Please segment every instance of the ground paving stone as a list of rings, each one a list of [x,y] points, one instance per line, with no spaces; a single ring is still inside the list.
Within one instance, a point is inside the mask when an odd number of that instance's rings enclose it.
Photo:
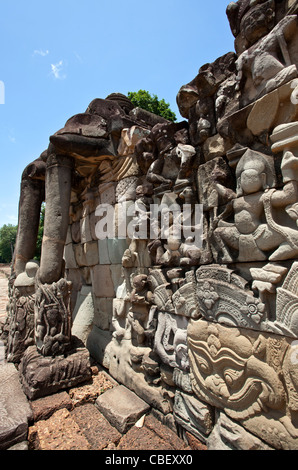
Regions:
[[[85,403],[94,403],[98,397],[107,390],[112,388],[118,384],[103,371],[102,370],[98,371],[97,367],[93,367],[93,374],[91,379],[85,383],[80,386],[74,387],[69,390],[69,395],[74,407]]]
[[[32,411],[29,403],[22,389],[19,379],[19,374],[13,363],[4,363],[0,365],[0,449],[4,450],[18,443],[26,440],[28,431],[28,422],[33,419]]]
[[[8,277],[10,273],[10,266],[6,265],[0,264],[0,322],[4,323],[7,315],[6,309],[8,302]]]
[[[122,385],[120,385],[110,390],[106,391],[103,395],[99,396],[95,403],[98,408],[104,416],[108,419],[110,423],[118,429],[122,434],[128,431],[138,420],[144,414],[148,413],[150,406],[131,391]]]
[[[66,391],[61,392],[41,398],[38,399],[31,402],[31,408],[32,408],[34,423],[41,420],[45,420],[49,418],[57,411],[61,409],[65,408],[69,410],[73,408],[73,403],[69,395]]]
[[[71,416],[82,430],[91,447],[91,450],[102,450],[108,448],[116,448],[116,446],[119,442],[122,436],[106,419],[93,404],[89,403],[85,405],[76,407],[71,413]]]
[[[56,411],[49,419],[39,421],[32,426],[29,430],[28,441],[29,439],[29,448],[32,450],[90,450],[91,446],[79,426],[70,414],[70,410],[64,409]]]
[[[168,428],[160,423],[157,419],[150,415],[145,417],[144,425],[140,428],[133,426],[122,438],[117,448],[119,450],[128,450],[132,449],[137,450],[170,450],[174,451],[179,450],[192,450],[189,446],[172,431]]]

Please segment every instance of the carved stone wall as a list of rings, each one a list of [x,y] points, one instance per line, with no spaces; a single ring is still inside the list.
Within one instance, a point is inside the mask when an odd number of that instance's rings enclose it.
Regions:
[[[61,355],[72,351],[72,336],[83,342],[74,354],[80,356],[76,374],[81,377],[81,364],[86,363],[86,351],[106,368],[114,378],[134,391],[157,411],[162,419],[186,437],[189,432],[212,449],[298,449],[298,116],[298,3],[294,0],[239,0],[228,5],[227,14],[235,40],[235,50],[200,68],[197,76],[178,91],[177,101],[183,122],[172,123],[133,106],[128,99],[119,94],[92,101],[85,112],[70,118],[62,129],[50,137],[49,149],[24,172],[20,212],[21,227],[13,265],[9,321],[8,357],[15,362],[20,362],[26,388],[30,389],[36,357],[56,355],[58,363],[63,362]],[[30,265],[36,224],[25,224],[34,204],[36,214],[46,191],[45,231],[40,268]]]

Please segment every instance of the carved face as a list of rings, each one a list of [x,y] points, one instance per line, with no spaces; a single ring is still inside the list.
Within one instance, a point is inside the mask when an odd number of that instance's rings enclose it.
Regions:
[[[242,335],[239,330],[235,328],[231,329],[223,327],[221,325],[209,323],[203,320],[191,322],[188,331],[188,343],[192,385],[195,392],[200,398],[215,406],[229,410],[229,414],[240,420],[261,413],[268,406],[275,409],[280,408],[284,402],[284,394],[282,385],[274,369],[262,360],[266,347],[266,342],[259,339],[259,334],[255,332],[250,332],[251,337]]]
[[[257,170],[253,169],[250,169],[243,171],[240,178],[240,185],[242,189],[244,194],[252,194],[256,192],[258,192],[264,189],[266,178],[266,174],[264,173],[259,173]]]
[[[274,6],[271,0],[262,5],[258,5],[247,12],[242,19],[240,28],[244,36],[249,44],[253,44],[265,35],[270,31],[274,25],[273,18],[274,20],[274,12],[272,8]]]

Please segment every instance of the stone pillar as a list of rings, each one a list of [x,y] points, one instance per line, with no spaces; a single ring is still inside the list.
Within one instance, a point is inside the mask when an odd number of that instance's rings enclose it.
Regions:
[[[26,263],[34,257],[36,246],[40,216],[41,205],[44,199],[44,181],[41,179],[31,179],[29,174],[30,168],[32,169],[32,164],[25,169],[22,176],[21,189],[21,193],[19,205],[19,215],[17,240],[14,253],[13,266],[13,272],[17,276],[25,271]]]
[[[46,198],[46,207],[41,259],[40,270],[40,282],[50,284],[58,281],[61,276],[63,258],[63,254],[69,220],[69,211],[71,188],[71,180],[73,165],[73,159],[67,156],[52,154],[48,156],[47,165],[45,186]]]

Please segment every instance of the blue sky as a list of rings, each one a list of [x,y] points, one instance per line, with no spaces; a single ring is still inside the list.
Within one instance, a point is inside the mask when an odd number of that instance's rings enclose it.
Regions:
[[[201,66],[234,49],[234,41],[225,12],[230,0],[183,0],[152,0],[148,2],[133,0],[42,0],[15,0],[7,2],[2,1],[0,20],[0,81],[5,85],[5,103],[0,105],[0,138],[1,172],[0,197],[0,227],[5,224],[17,224],[20,181],[23,169],[47,148],[50,135],[59,130],[72,115],[85,111],[89,103],[95,98],[104,98],[112,92],[125,93],[144,89],[167,101],[179,120],[183,120],[176,105],[176,96],[181,86],[192,80]]]

